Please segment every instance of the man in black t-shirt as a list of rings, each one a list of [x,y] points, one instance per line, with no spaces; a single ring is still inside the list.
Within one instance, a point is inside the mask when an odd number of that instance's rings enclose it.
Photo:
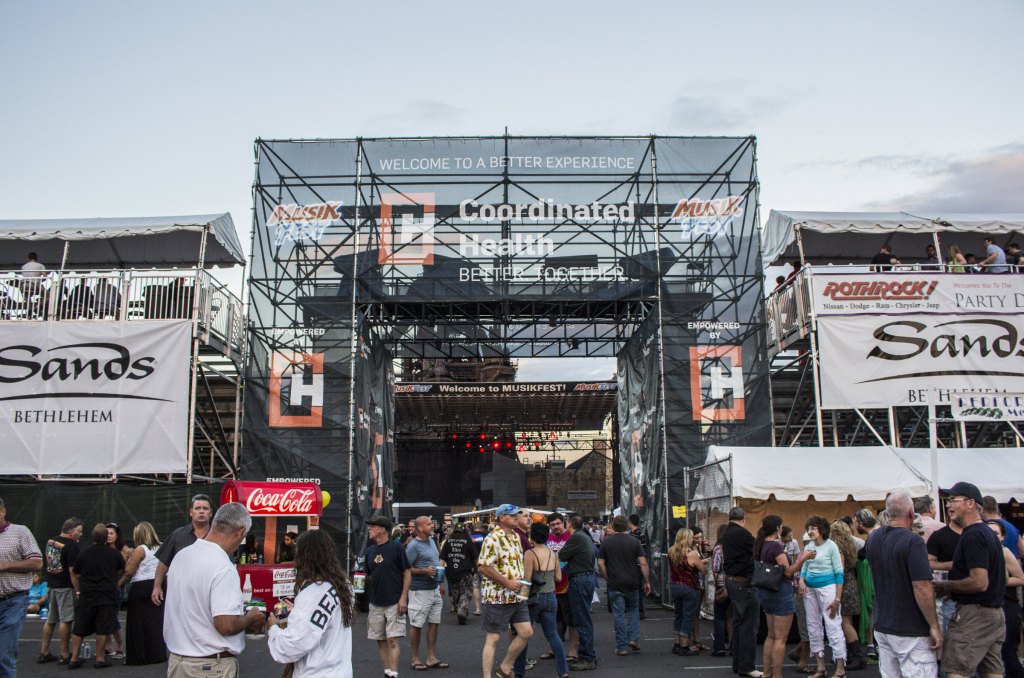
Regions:
[[[890,524],[873,530],[864,547],[871,570],[875,589],[873,628],[879,654],[880,670],[883,676],[934,676],[937,670],[935,651],[941,647],[943,641],[937,618],[931,581],[932,574],[924,541],[910,529],[914,520],[914,502],[906,492],[897,492],[890,495],[885,503]]]
[[[729,511],[729,523],[722,539],[725,586],[732,606],[733,631],[731,644],[733,671],[742,675],[760,678],[762,674],[754,668],[757,645],[757,633],[760,615],[760,607],[757,591],[751,587],[750,581],[753,574],[754,565],[753,550],[756,542],[753,536],[745,527],[745,511],[737,506]]]
[[[375,516],[366,521],[370,543],[364,554],[365,568],[371,583],[371,593],[368,618],[368,639],[377,641],[385,673],[390,676],[397,674],[400,657],[400,646],[398,639],[405,636],[405,616],[407,612],[408,595],[411,583],[411,568],[404,546],[390,538],[391,526],[390,520],[382,516]]]
[[[59,622],[60,656],[60,664],[66,664],[70,660],[71,652],[70,646],[72,626],[75,619],[75,592],[71,579],[71,570],[80,552],[78,541],[82,534],[81,520],[74,518],[70,518],[63,523],[61,534],[47,542],[44,552],[49,604],[47,620],[43,628],[41,650],[38,663],[44,663],[58,659],[49,652],[50,643],[54,628]]]
[[[119,551],[107,545],[107,527],[102,522],[92,529],[92,545],[84,549],[78,556],[71,571],[71,580],[79,595],[72,639],[72,656],[68,668],[78,668],[85,662],[78,657],[84,637],[95,634],[97,650],[95,664],[96,669],[113,665],[104,659],[101,648],[105,648],[109,636],[117,630],[117,583],[124,571],[125,563]]]
[[[928,538],[927,548],[930,565],[933,572],[943,573],[933,578],[939,580],[947,577],[952,565],[952,560],[959,542],[961,529],[958,524],[954,523],[937,530]],[[949,620],[955,611],[956,603],[948,596],[941,596],[937,598],[941,606],[942,626],[944,634],[948,626]]]
[[[458,623],[464,625],[469,614],[469,605],[472,600],[473,578],[480,549],[467,532],[464,524],[460,523],[454,529],[440,550],[439,558],[445,566],[445,576],[449,582],[452,601],[456,608]]]
[[[949,678],[965,678],[979,672],[984,678],[997,678],[1003,675],[1001,648],[1006,631],[1002,608],[1006,577],[1002,545],[991,529],[981,521],[980,512],[983,499],[978,487],[961,481],[948,490],[941,491],[949,496],[946,501],[947,510],[953,521],[963,529],[954,554],[948,580],[933,582],[936,594],[950,595],[958,605],[945,634],[942,664]]]
[[[613,518],[611,525],[614,532],[602,541],[597,555],[599,571],[606,580],[610,604],[612,609],[617,654],[628,654],[627,647],[635,651],[639,650],[639,623],[638,590],[635,584],[635,570],[639,566],[644,576],[644,596],[650,593],[649,577],[646,556],[639,540],[626,533],[628,529],[628,520],[621,515]]]
[[[646,558],[647,556],[647,541],[646,536],[640,528],[640,517],[636,514],[631,514],[629,518],[630,535],[638,539],[640,542]],[[644,598],[646,597],[643,593],[645,579],[642,570],[638,565],[636,569],[637,579],[637,585],[639,601],[639,619],[645,620]]]
[[[884,272],[891,271],[893,265],[902,263],[897,258],[892,255],[892,251],[890,245],[883,245],[879,253],[874,256],[871,262],[873,272]]]

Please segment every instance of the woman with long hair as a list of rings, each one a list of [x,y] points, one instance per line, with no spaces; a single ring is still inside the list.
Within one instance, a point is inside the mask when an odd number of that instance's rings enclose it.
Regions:
[[[162,633],[163,625],[163,607],[154,604],[151,599],[158,561],[155,554],[161,544],[155,531],[150,523],[142,521],[133,530],[133,541],[136,547],[127,561],[119,586],[132,582],[127,597],[127,616],[125,636],[127,651],[125,665],[142,665],[167,662],[167,656]]]
[[[108,536],[107,544],[118,551],[127,564],[133,550],[126,546],[121,528],[115,523],[111,522],[106,524]],[[116,620],[116,629],[112,637],[108,639],[105,654],[116,660],[125,658],[122,628],[119,620]],[[119,612],[124,601],[126,593],[124,585],[118,584],[116,610]],[[115,642],[117,649],[115,653]]]
[[[268,646],[272,657],[277,663],[292,664],[294,678],[313,676],[331,676],[335,678],[352,678],[352,626],[355,620],[355,601],[353,589],[337,557],[337,546],[325,530],[308,530],[300,535],[295,542],[296,596],[289,608],[286,629],[275,614],[271,613],[268,618]]]
[[[954,243],[949,245],[947,249],[948,259],[948,263],[950,266],[950,272],[955,273],[965,273],[967,263],[966,259],[959,249],[958,245]]]
[[[803,563],[817,555],[812,551],[804,551],[794,563],[790,563],[780,539],[783,518],[770,514],[763,518],[755,540],[754,558],[766,564],[776,564],[784,568],[784,578],[780,591],[774,592],[758,588],[758,595],[762,609],[766,616],[768,632],[764,644],[764,665],[763,678],[781,678],[786,645],[796,608],[793,599],[792,576],[802,568]]]
[[[825,666],[823,634],[827,633],[837,667],[833,678],[845,676],[846,645],[843,632],[840,605],[841,596],[844,585],[844,570],[842,556],[836,544],[829,539],[831,531],[829,521],[822,516],[812,515],[807,520],[805,526],[811,541],[805,549],[817,552],[814,559],[805,561],[801,569],[800,594],[804,599],[811,653],[816,657],[817,669],[813,674],[814,678],[824,678],[827,674]],[[809,667],[804,671],[811,672]]]
[[[682,656],[691,656],[699,653],[690,646],[695,616],[698,611],[700,587],[700,574],[707,574],[706,566],[696,551],[692,550],[693,534],[691,530],[683,528],[677,532],[674,544],[669,550],[669,558],[671,573],[671,585],[670,589],[674,607],[674,624],[675,644],[671,651]]]
[[[530,618],[538,620],[556,663],[556,670],[560,678],[568,678],[569,667],[566,658],[565,649],[557,630],[557,602],[555,598],[556,583],[562,580],[561,566],[556,553],[545,545],[551,532],[546,523],[532,523],[530,530],[530,538],[533,548],[527,551],[523,557],[524,563],[524,579],[531,580],[534,574],[539,574],[544,580],[544,585],[535,588],[531,595],[536,592],[536,602],[530,604]],[[518,675],[524,675],[520,671],[526,668],[526,654],[525,650],[517,661],[516,671]]]
[[[725,590],[724,567],[724,552],[722,543],[728,523],[726,522],[719,526],[716,533],[716,545],[712,551],[711,568],[715,586],[714,603],[714,632],[712,656],[720,657],[725,655],[728,648],[728,643],[732,633],[731,612],[731,603]]]
[[[861,609],[859,588],[856,575],[857,559],[857,548],[848,525],[845,521],[838,520],[831,523],[831,538],[838,548],[842,557],[844,571],[841,599],[841,612],[843,633],[846,641],[848,658],[846,664],[846,670],[863,670],[867,664],[865,654],[860,644],[858,628],[854,624],[854,617],[860,614]]]
[[[1024,678],[1024,669],[1018,656],[1016,649],[1022,626],[1022,611],[1018,596],[1019,587],[1024,584],[1024,574],[1020,562],[1006,546],[1002,547],[1006,572],[1006,582],[1003,607],[1006,631],[1004,640],[1001,646],[1001,652],[1006,678]],[[998,519],[984,521],[994,531],[1001,543],[1006,536],[1005,527]]]

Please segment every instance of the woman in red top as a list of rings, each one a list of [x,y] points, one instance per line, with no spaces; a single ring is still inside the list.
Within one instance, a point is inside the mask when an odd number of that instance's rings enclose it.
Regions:
[[[681,529],[677,533],[674,545],[669,550],[669,559],[671,571],[671,592],[674,608],[674,624],[675,644],[672,649],[673,653],[683,656],[697,655],[698,651],[689,646],[695,618],[698,611],[700,592],[700,574],[707,574],[706,565],[697,552],[692,550],[693,534],[690,529]]]

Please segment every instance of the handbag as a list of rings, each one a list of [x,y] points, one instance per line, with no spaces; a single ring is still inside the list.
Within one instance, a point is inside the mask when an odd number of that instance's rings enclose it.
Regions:
[[[751,586],[773,592],[777,592],[780,590],[785,578],[785,571],[783,567],[776,563],[767,563],[760,561],[755,561],[753,575],[751,579]]]
[[[714,595],[714,602],[719,604],[727,602],[729,599],[728,590],[724,587],[716,587]]]

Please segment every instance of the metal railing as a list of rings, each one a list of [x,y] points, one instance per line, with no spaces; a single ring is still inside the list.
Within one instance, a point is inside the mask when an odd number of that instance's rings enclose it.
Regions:
[[[0,273],[0,322],[23,321],[138,321],[174,319],[193,320],[194,307],[201,341],[208,344],[213,337],[224,346],[225,354],[243,355],[245,346],[243,306],[240,300],[205,270],[113,270],[83,273],[75,272],[53,272],[35,277],[13,272]],[[198,306],[194,304],[198,290]]]

